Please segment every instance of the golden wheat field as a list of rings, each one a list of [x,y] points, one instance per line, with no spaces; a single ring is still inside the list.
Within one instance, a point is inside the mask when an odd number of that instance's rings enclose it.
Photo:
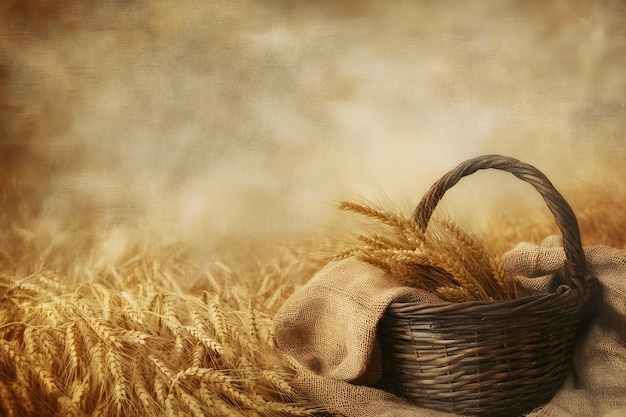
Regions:
[[[626,249],[626,168],[626,7],[622,1],[584,0],[570,3],[558,1],[383,2],[270,0],[158,1],[3,0],[0,4],[0,416],[297,416],[326,415],[293,390],[297,365],[273,346],[273,318],[288,297],[331,259],[350,255],[375,264],[379,251],[415,251],[423,235],[399,242],[357,218],[359,214],[402,223],[432,183],[463,160],[481,154],[504,154],[534,165],[550,177],[577,214],[584,246],[598,244]],[[435,216],[444,231],[436,245],[485,249],[472,259],[502,284],[496,296],[483,287],[475,290],[478,300],[515,296],[498,269],[498,257],[521,241],[537,242],[560,231],[532,188],[502,173],[481,173],[462,181],[442,203]],[[445,280],[459,268],[438,257],[444,250],[430,252],[429,267],[440,266]],[[412,279],[402,263],[378,265]],[[466,299],[469,294],[443,290],[450,300]]]

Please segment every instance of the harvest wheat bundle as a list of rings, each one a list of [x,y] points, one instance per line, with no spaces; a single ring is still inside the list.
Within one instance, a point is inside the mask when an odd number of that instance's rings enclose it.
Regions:
[[[460,228],[451,220],[441,221],[422,231],[412,219],[404,218],[401,214],[353,203],[345,202],[340,205],[341,209],[351,211],[377,220],[391,228],[384,233],[373,233],[369,235],[357,235],[360,245],[344,250],[332,259],[338,260],[353,256],[362,261],[385,270],[401,284],[434,292],[446,301],[495,300],[510,300],[518,297],[514,280],[509,279],[503,270],[499,257],[494,255],[478,238]]]

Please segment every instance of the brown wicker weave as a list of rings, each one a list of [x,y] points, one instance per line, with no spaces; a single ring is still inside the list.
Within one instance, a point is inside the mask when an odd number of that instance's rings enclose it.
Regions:
[[[549,401],[562,384],[569,369],[571,353],[581,322],[583,307],[595,281],[588,277],[577,221],[572,209],[543,174],[533,167],[508,157],[489,155],[463,162],[432,186],[414,212],[414,220],[424,231],[435,208],[445,192],[463,177],[482,169],[493,168],[506,171],[531,184],[543,196],[561,231],[567,259],[559,276],[561,284],[552,293],[535,295],[507,301],[444,303],[434,305],[405,302],[392,303],[386,313],[380,328],[386,370],[392,390],[420,406],[465,415],[518,416]]]

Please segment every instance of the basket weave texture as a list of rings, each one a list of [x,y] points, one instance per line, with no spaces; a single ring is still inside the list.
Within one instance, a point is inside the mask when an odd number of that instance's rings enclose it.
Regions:
[[[594,290],[594,281],[588,275],[576,217],[568,204],[544,175],[533,167],[508,157],[487,155],[464,162],[443,177],[427,192],[414,212],[414,220],[424,231],[437,204],[446,192],[463,177],[482,169],[492,168],[509,172],[534,186],[544,199],[561,231],[566,258],[552,292],[506,301],[482,301],[430,304],[411,302],[394,302],[389,305],[379,329],[383,353],[384,387],[422,407],[463,415],[518,416],[548,402],[562,385],[569,370],[572,351],[587,303]]]

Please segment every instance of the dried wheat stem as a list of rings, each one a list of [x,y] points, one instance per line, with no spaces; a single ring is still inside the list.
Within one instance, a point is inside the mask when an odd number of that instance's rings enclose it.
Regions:
[[[227,335],[227,330],[226,321],[223,313],[219,305],[218,300],[218,296],[211,296],[207,291],[203,292],[203,297],[204,303],[207,307],[208,317],[217,335],[220,342],[224,341]]]
[[[287,373],[283,372],[268,370],[263,370],[261,374],[265,380],[269,382],[273,386],[280,392],[286,394],[290,396],[294,394],[292,387],[287,381]]]
[[[444,300],[451,302],[462,302],[466,301],[472,297],[470,293],[469,295],[467,290],[461,287],[440,287],[435,290]]]
[[[231,377],[219,371],[207,368],[207,369],[202,370],[202,386],[212,387],[228,397],[229,398],[242,406],[252,410],[256,408],[256,404],[243,392],[240,391]]]
[[[200,402],[194,397],[181,390],[180,390],[178,394],[180,397],[182,403],[187,409],[191,411],[192,415],[195,417],[206,417],[204,410]]]
[[[175,338],[174,349],[173,347],[172,356],[172,362],[175,363],[180,363],[184,360],[185,346],[183,339],[180,335],[177,334]]]
[[[192,367],[197,368],[203,367],[202,366],[204,362],[203,359],[204,359],[206,350],[203,344],[198,344],[194,347],[192,357]]]
[[[57,281],[48,278],[42,275],[38,275],[37,278],[41,284],[42,284],[50,288],[57,290],[57,292],[62,293],[66,293],[67,291],[67,287],[63,284]]]
[[[21,354],[17,352],[17,342],[13,340],[9,341],[0,338],[0,350],[11,359],[12,359],[14,363],[18,366],[25,362]]]
[[[339,261],[353,256],[358,253],[359,253],[359,249],[357,248],[350,248],[341,251],[335,254],[329,258],[329,262],[332,261]]]
[[[250,306],[247,313],[248,323],[248,335],[251,337],[252,341],[261,341],[259,327],[257,320],[257,313],[258,313],[256,309]]]
[[[391,226],[401,232],[414,229],[413,222],[394,213],[377,209],[356,203],[348,202],[341,202],[338,209],[354,212],[380,221],[384,224]]]
[[[450,246],[457,249],[460,256],[466,253],[470,256],[475,258],[481,265],[488,265],[489,261],[486,249],[479,241],[456,225],[454,222],[448,219],[444,221],[439,222],[447,232],[454,242],[450,242]],[[463,249],[457,247],[454,243],[459,243]]]
[[[25,353],[27,358],[31,361],[36,363],[39,362],[43,362],[43,355],[40,350],[41,346],[41,343],[38,339],[35,332],[35,327],[29,325],[24,328],[22,340],[23,339]]]
[[[99,340],[92,344],[89,337],[83,339],[89,341],[89,345],[84,346],[88,349],[88,356],[90,360],[90,365],[92,370],[93,370],[92,374],[94,377],[93,383],[99,384],[103,384],[106,378],[107,370],[104,359],[104,350],[103,343]]]
[[[88,391],[90,384],[89,378],[85,377],[82,381],[76,379],[72,385],[70,400],[71,407],[76,410],[81,410],[84,398]]]
[[[205,318],[204,320],[205,315],[203,310],[199,303],[189,302],[188,301],[187,305],[194,328],[195,327],[201,331],[206,331]]]
[[[214,389],[211,389],[210,385],[203,383],[200,388],[195,391],[195,395],[202,403],[206,405],[211,416],[220,417],[242,417],[247,416],[237,410],[238,408],[233,407],[229,404],[225,403],[217,394]]]
[[[167,417],[176,417],[177,414],[175,409],[174,402],[174,395],[171,391],[166,397],[164,402],[165,408],[165,412]]]
[[[142,379],[143,378],[133,378],[132,382],[132,386],[137,398],[143,407],[145,414],[151,415],[155,413],[155,400],[149,392]]]
[[[175,379],[176,376],[174,372],[161,360],[151,353],[149,356],[148,354],[148,359],[154,364],[161,374],[167,378],[167,381],[171,381]]]
[[[509,299],[512,292],[509,285],[500,279],[491,256],[482,243],[449,220],[432,224],[426,232],[421,231],[415,222],[396,214],[358,204],[345,202],[340,204],[340,209],[351,211],[374,219],[394,228],[395,232],[386,234],[374,233],[368,236],[357,235],[361,245],[339,253],[335,258],[341,259],[347,256],[354,256],[358,259],[388,272],[402,284],[410,285],[438,293],[443,296],[459,301],[464,294],[469,299],[484,300]],[[459,291],[459,285],[465,290]]]
[[[72,371],[77,371],[80,365],[79,363],[79,359],[78,334],[78,330],[75,321],[72,321],[66,329],[65,336],[65,349],[67,356],[69,360],[69,365]]]
[[[398,239],[393,236],[386,236],[379,233],[375,233],[370,236],[361,235],[357,235],[357,240],[361,241],[365,246],[365,248],[376,250],[377,249],[388,249],[392,248],[397,249],[414,249],[414,245],[412,245],[408,242]]]
[[[451,275],[451,277],[469,292],[479,299],[488,299],[488,297],[485,293],[483,288],[479,286],[475,279],[463,264],[451,257],[447,257],[439,252],[434,252],[434,251],[420,257],[422,261],[421,263],[441,268]]]
[[[124,407],[128,400],[129,389],[127,381],[122,370],[122,361],[114,351],[110,350],[106,354],[106,358],[111,375],[113,378],[113,398],[119,415]]]
[[[129,318],[139,325],[144,325],[145,315],[139,303],[126,291],[120,292],[120,296],[124,299],[127,304],[127,306],[124,311],[128,316]]]
[[[500,288],[502,289],[505,299],[514,299],[518,297],[516,283],[515,279],[510,279],[507,274],[505,270],[500,257],[494,257],[490,259],[491,264],[491,268],[494,273],[494,277]]]
[[[191,326],[183,326],[184,331],[185,330],[192,336],[202,343],[209,349],[213,351],[216,354],[222,356],[224,349],[220,344],[201,332],[201,331]]]
[[[90,282],[89,284],[92,288],[96,290],[96,292],[100,297],[100,301],[102,308],[101,315],[103,321],[108,322],[111,316],[111,295],[110,291],[99,284],[94,282]]]
[[[60,313],[55,307],[53,303],[44,302],[40,304],[31,308],[31,315],[38,318],[38,319],[54,328],[59,327],[60,323],[64,321],[63,317]]]
[[[156,376],[154,380],[153,385],[156,396],[157,399],[162,406],[165,406],[166,396],[167,398],[167,392],[165,388],[165,385],[160,377]]]

